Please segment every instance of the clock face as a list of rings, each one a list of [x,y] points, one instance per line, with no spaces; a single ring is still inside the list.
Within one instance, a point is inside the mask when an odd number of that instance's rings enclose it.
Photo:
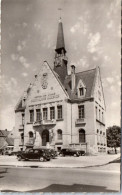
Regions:
[[[45,89],[46,89],[48,85],[47,78],[47,73],[44,73],[42,76],[41,83],[42,81],[42,88]]]

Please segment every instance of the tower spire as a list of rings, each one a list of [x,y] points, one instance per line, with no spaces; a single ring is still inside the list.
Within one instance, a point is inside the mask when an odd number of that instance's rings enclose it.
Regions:
[[[60,15],[58,27],[58,31],[57,40],[56,47],[55,51],[60,54],[61,54],[62,50],[63,50],[65,54],[66,52],[65,48],[64,35],[63,30],[63,26],[61,18],[61,10],[63,9],[59,8],[58,10],[60,11]]]
[[[61,81],[63,83],[67,74],[67,66],[68,60],[66,55],[65,44],[64,40],[63,25],[61,19],[61,13],[60,16],[58,27],[58,31],[57,40],[55,52],[54,67],[54,71],[58,74]],[[63,9],[59,8],[60,11]]]

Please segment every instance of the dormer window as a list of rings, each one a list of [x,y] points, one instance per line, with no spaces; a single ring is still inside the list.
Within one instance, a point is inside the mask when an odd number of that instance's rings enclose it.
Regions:
[[[82,80],[80,80],[77,87],[78,97],[81,98],[85,96],[86,91],[86,87]]]
[[[84,95],[84,88],[82,87],[80,88],[79,89],[79,95],[82,96]]]

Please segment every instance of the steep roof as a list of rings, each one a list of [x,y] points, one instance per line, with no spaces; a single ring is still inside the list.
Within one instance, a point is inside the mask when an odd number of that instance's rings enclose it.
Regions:
[[[12,138],[6,137],[6,142],[7,142],[9,146],[13,146],[14,144],[14,139]]]
[[[80,79],[81,79],[84,84],[85,84],[86,88],[86,93],[84,98],[88,98],[92,97],[92,91],[94,83],[95,75],[96,71],[96,67],[95,69],[93,69],[81,72],[75,73],[76,78],[76,82],[74,91],[72,94],[71,87],[71,75],[66,76],[64,83],[64,86],[67,92],[68,93],[71,100],[76,99],[78,99],[77,88],[78,83]]]

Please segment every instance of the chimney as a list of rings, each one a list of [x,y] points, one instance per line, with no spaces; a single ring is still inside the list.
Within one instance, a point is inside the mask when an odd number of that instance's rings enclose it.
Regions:
[[[75,74],[75,65],[71,65],[71,88],[72,92],[74,92],[75,86],[75,79],[76,81]]]

